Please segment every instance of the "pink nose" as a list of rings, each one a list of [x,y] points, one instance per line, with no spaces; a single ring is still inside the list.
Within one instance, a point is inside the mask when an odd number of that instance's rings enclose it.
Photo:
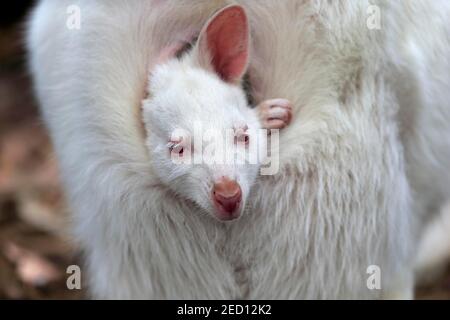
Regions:
[[[242,192],[239,184],[235,181],[231,180],[227,178],[222,178],[219,182],[215,183],[213,189],[213,196],[214,202],[218,210],[219,216],[218,218],[222,220],[230,220],[234,219],[238,217],[237,209],[239,208],[242,198]]]

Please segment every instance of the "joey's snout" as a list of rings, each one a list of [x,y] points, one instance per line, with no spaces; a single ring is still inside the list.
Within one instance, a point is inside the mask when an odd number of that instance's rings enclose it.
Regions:
[[[235,181],[227,178],[223,178],[215,183],[213,187],[212,195],[216,211],[217,218],[222,221],[228,221],[233,220],[239,217],[240,213],[240,209],[242,200],[242,191],[240,185]]]

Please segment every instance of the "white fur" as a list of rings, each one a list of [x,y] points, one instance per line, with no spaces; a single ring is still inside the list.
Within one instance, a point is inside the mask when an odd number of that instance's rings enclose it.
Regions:
[[[44,115],[54,141],[74,219],[74,232],[86,253],[93,297],[120,298],[353,298],[410,297],[412,292],[413,251],[416,245],[417,221],[440,205],[448,195],[450,148],[449,63],[450,49],[447,19],[450,9],[449,1],[370,1],[381,7],[382,30],[369,30],[366,26],[368,1],[260,1],[240,0],[249,15],[253,39],[250,72],[256,102],[279,96],[291,100],[295,107],[295,122],[281,133],[281,172],[275,176],[261,177],[249,198],[251,210],[233,224],[223,224],[206,215],[198,214],[196,206],[178,196],[153,173],[140,111],[148,71],[154,65],[158,52],[178,38],[199,30],[213,13],[226,5],[226,1],[136,1],[48,0],[40,2],[32,16],[28,41],[31,54],[31,65]],[[67,5],[78,3],[82,11],[82,30],[65,29]],[[368,265],[378,265],[382,272],[382,290],[367,290]]]

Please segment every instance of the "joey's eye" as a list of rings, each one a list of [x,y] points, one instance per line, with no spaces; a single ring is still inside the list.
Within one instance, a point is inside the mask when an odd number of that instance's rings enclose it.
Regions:
[[[240,129],[236,131],[234,140],[235,142],[235,144],[242,144],[247,146],[248,145],[250,141],[250,137],[248,133],[241,129]]]
[[[184,147],[181,146],[176,148],[172,151],[175,152],[179,155],[182,156],[184,152]]]
[[[244,144],[247,145],[249,144],[250,139],[248,134],[244,133],[245,134],[240,135],[238,139],[239,142]]]
[[[168,146],[169,148],[170,154],[173,155],[183,156],[185,149],[185,147],[178,142],[170,142]]]

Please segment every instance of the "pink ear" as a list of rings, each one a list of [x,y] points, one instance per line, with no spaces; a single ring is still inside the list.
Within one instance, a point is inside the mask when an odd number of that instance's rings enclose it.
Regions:
[[[224,81],[233,83],[239,81],[243,76],[246,71],[248,61],[249,49],[249,31],[247,17],[243,8],[236,5],[232,5],[223,9],[214,16],[207,24],[200,35],[199,42],[199,50],[200,60],[208,59],[214,70]]]

